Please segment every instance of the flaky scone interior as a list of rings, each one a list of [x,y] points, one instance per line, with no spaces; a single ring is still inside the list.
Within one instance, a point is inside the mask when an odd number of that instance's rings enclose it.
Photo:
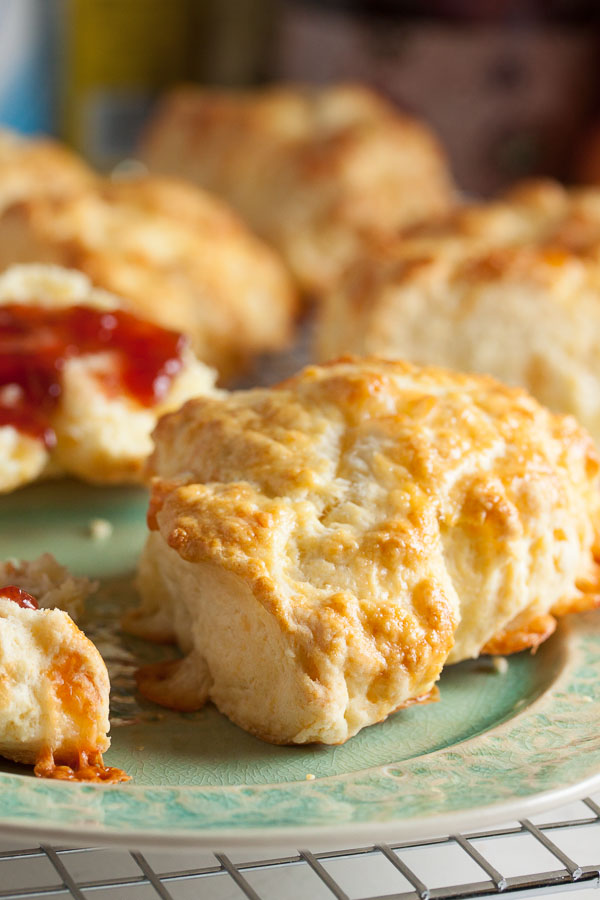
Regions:
[[[127,629],[153,640],[178,642],[185,655],[181,660],[140,670],[139,685],[146,697],[178,709],[195,709],[210,699],[237,724],[268,741],[338,743],[409,703],[430,697],[444,664],[487,652],[507,653],[536,645],[554,630],[556,614],[595,606],[598,575],[594,557],[599,497],[599,462],[591,439],[572,418],[552,415],[524,392],[504,387],[492,379],[374,359],[346,359],[321,367],[309,367],[279,386],[193,400],[158,424],[151,463],[155,476],[148,519],[150,532],[137,577],[143,603],[126,620]]]

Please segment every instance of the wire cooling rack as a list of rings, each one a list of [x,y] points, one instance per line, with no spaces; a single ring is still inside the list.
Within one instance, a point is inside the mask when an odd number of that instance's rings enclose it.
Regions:
[[[600,794],[552,812],[494,829],[450,835],[425,842],[390,843],[333,851],[301,850],[282,855],[230,853],[153,851],[144,852],[113,849],[56,847],[10,842],[0,836],[0,899],[65,897],[77,900],[193,900],[306,900],[439,900],[507,894],[529,897],[559,890],[600,887]]]

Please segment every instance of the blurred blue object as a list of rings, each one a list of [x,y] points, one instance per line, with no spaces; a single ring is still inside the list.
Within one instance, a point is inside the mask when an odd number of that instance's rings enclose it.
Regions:
[[[27,134],[42,132],[51,133],[54,129],[54,102],[53,5],[53,0],[0,0],[0,126],[6,126]]]

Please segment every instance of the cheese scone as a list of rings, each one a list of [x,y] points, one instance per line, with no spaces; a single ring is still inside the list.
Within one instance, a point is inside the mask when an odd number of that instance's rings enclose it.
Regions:
[[[365,234],[386,235],[397,228],[446,211],[453,201],[453,186],[444,155],[429,128],[406,115],[365,87],[344,84],[326,87],[277,86],[254,91],[238,92],[190,87],[178,88],[166,95],[148,129],[139,154],[152,171],[180,175],[225,197],[253,228],[281,252],[301,286],[309,292],[319,291],[332,282],[355,255]]]
[[[317,357],[324,361],[346,352],[408,359],[419,364],[438,364],[461,370],[492,374],[508,384],[525,387],[541,402],[557,412],[572,413],[600,441],[600,207],[600,189],[568,190],[552,182],[524,183],[499,201],[466,207],[442,224],[418,227],[385,244],[371,245],[323,301],[316,330]]]
[[[196,395],[214,390],[214,372],[196,359],[182,335],[139,320],[118,297],[94,288],[84,274],[48,265],[13,266],[0,276],[0,492],[9,491],[43,476],[68,473],[96,483],[141,481],[144,462],[152,446],[150,435],[160,415]]]
[[[595,606],[598,574],[593,555],[600,499],[599,461],[592,441],[572,418],[552,415],[528,395],[487,378],[371,358],[308,368],[274,388],[234,392],[221,399],[198,398],[158,422],[150,465],[156,474],[148,519],[150,532],[137,577],[143,603],[124,622],[129,631],[154,640],[177,640],[185,654],[184,659],[140,670],[141,693],[163,705],[192,710],[209,698],[238,725],[269,741],[338,743],[403,706],[430,695],[444,663],[488,652],[507,653],[536,645],[553,631],[556,614]]]
[[[49,262],[84,272],[95,285],[125,298],[134,314],[190,336],[197,357],[228,377],[243,368],[258,353],[282,348],[290,339],[295,311],[295,297],[289,276],[272,250],[257,238],[217,199],[197,188],[174,179],[141,177],[128,179],[99,181],[95,188],[62,197],[35,197],[12,205],[0,217],[0,268],[14,263]]]
[[[67,613],[59,609],[38,609],[33,597],[13,585],[0,588],[0,754],[17,762],[35,765],[35,775],[68,780],[115,782],[128,779],[122,771],[104,766],[101,754],[109,748],[109,680],[105,664],[95,647],[76,626]]]
[[[97,176],[78,156],[60,143],[49,138],[26,138],[6,129],[0,128],[0,210],[4,210],[14,202],[40,196],[63,196],[88,188],[94,184]]]

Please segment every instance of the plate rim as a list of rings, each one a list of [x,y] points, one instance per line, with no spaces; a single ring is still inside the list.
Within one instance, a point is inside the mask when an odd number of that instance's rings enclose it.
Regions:
[[[128,850],[163,850],[184,852],[199,849],[217,852],[258,848],[289,849],[292,844],[300,851],[309,840],[313,849],[318,844],[317,852],[349,847],[349,841],[356,847],[380,843],[401,844],[406,842],[410,830],[410,843],[448,837],[457,832],[477,832],[524,819],[584,798],[600,790],[600,772],[582,781],[526,798],[518,798],[485,807],[471,808],[449,813],[384,822],[354,824],[333,829],[322,826],[282,826],[273,834],[260,828],[213,832],[208,828],[195,832],[171,830],[167,833],[158,830],[145,832],[132,830],[127,832],[89,828],[83,833],[67,826],[26,824],[9,818],[0,818],[0,834],[18,838],[30,836],[63,846],[117,848],[126,845]]]
[[[540,811],[600,789],[600,734],[597,724],[600,712],[600,612],[574,615],[560,625],[561,666],[539,696],[509,718],[466,740],[413,758],[320,777],[313,781],[293,780],[268,784],[196,785],[77,785],[45,781],[14,773],[0,773],[0,833],[39,836],[76,845],[145,846],[182,849],[269,846],[309,843],[336,846],[348,841],[416,839],[445,833],[476,824],[482,827]],[[82,551],[82,534],[92,510],[127,529],[139,526],[136,516],[130,524],[131,494],[94,489],[93,497],[84,496],[80,485],[71,481],[68,496],[76,497],[63,539],[75,540],[75,556]],[[492,796],[473,790],[464,773],[474,766],[475,774],[487,754],[497,762],[487,775],[488,783],[495,771],[498,788]],[[102,565],[97,577],[131,577],[130,559],[116,554],[113,572]],[[29,513],[38,492],[24,489],[8,507]],[[504,736],[514,733],[532,744],[528,763],[520,745],[508,744]],[[216,817],[219,795],[242,814]],[[53,500],[55,485],[60,488],[61,509],[68,508],[62,483],[43,487],[47,503]],[[444,803],[444,777],[451,780],[458,770],[452,804]],[[160,811],[165,798],[183,812],[168,819]],[[545,777],[536,778],[535,760],[552,763]],[[253,818],[235,798],[255,797]],[[107,548],[84,544],[83,558]],[[413,778],[416,771],[426,802],[421,802]],[[412,806],[398,802],[399,796],[412,793]],[[267,814],[256,815],[265,798]],[[554,766],[553,748],[563,755]],[[447,762],[455,756],[454,769]]]
[[[316,844],[333,847],[351,842],[393,842],[436,837],[467,829],[471,831],[526,817],[579,798],[600,789],[600,735],[595,727],[600,706],[600,681],[596,667],[600,659],[600,616],[590,612],[560,624],[564,649],[564,665],[545,691],[523,709],[495,727],[455,745],[400,762],[307,781],[247,785],[133,785],[113,786],[60,784],[11,773],[0,774],[0,832],[85,845],[147,847],[169,849],[231,849]],[[529,773],[524,796],[513,793],[487,804],[473,803],[438,811],[435,807],[421,815],[387,815],[371,820],[326,820],[329,790],[347,790],[351,809],[352,791],[363,789],[374,796],[368,803],[380,804],[379,793],[392,787],[395,800],[409,770],[441,768],[445,757],[452,762],[448,771],[452,777],[472,758],[480,768],[493,757],[492,745],[505,742],[528,734],[530,753],[546,762],[554,747],[546,744],[543,729],[532,733],[533,724],[548,720],[549,731],[575,728],[577,739],[562,747],[556,770],[545,774],[555,779],[544,789],[536,789],[536,770],[526,755],[507,771]],[[204,797],[253,798],[256,806],[270,793],[284,799],[281,816],[256,827],[234,818],[227,823],[206,816],[185,829],[165,820],[157,825],[150,816],[146,824],[99,824],[89,820],[96,813],[109,815],[128,797],[154,808],[154,817],[162,799],[163,813],[172,798],[180,794],[180,804]],[[321,802],[320,820],[299,824],[303,795]],[[560,762],[572,765],[574,758],[580,763],[572,779],[560,777]],[[293,823],[285,792],[299,803]],[[10,815],[10,794],[25,815]],[[465,791],[464,774],[457,787],[470,799],[477,793]],[[444,789],[443,776],[440,783],[427,785],[431,792]],[[67,813],[76,809],[82,815],[74,822]],[[577,752],[581,740],[587,742],[586,753]],[[33,818],[26,804],[35,805],[37,815]],[[94,796],[98,802],[91,804],[85,798]],[[35,801],[36,796],[42,800],[42,811]],[[582,684],[592,693],[582,694]]]

